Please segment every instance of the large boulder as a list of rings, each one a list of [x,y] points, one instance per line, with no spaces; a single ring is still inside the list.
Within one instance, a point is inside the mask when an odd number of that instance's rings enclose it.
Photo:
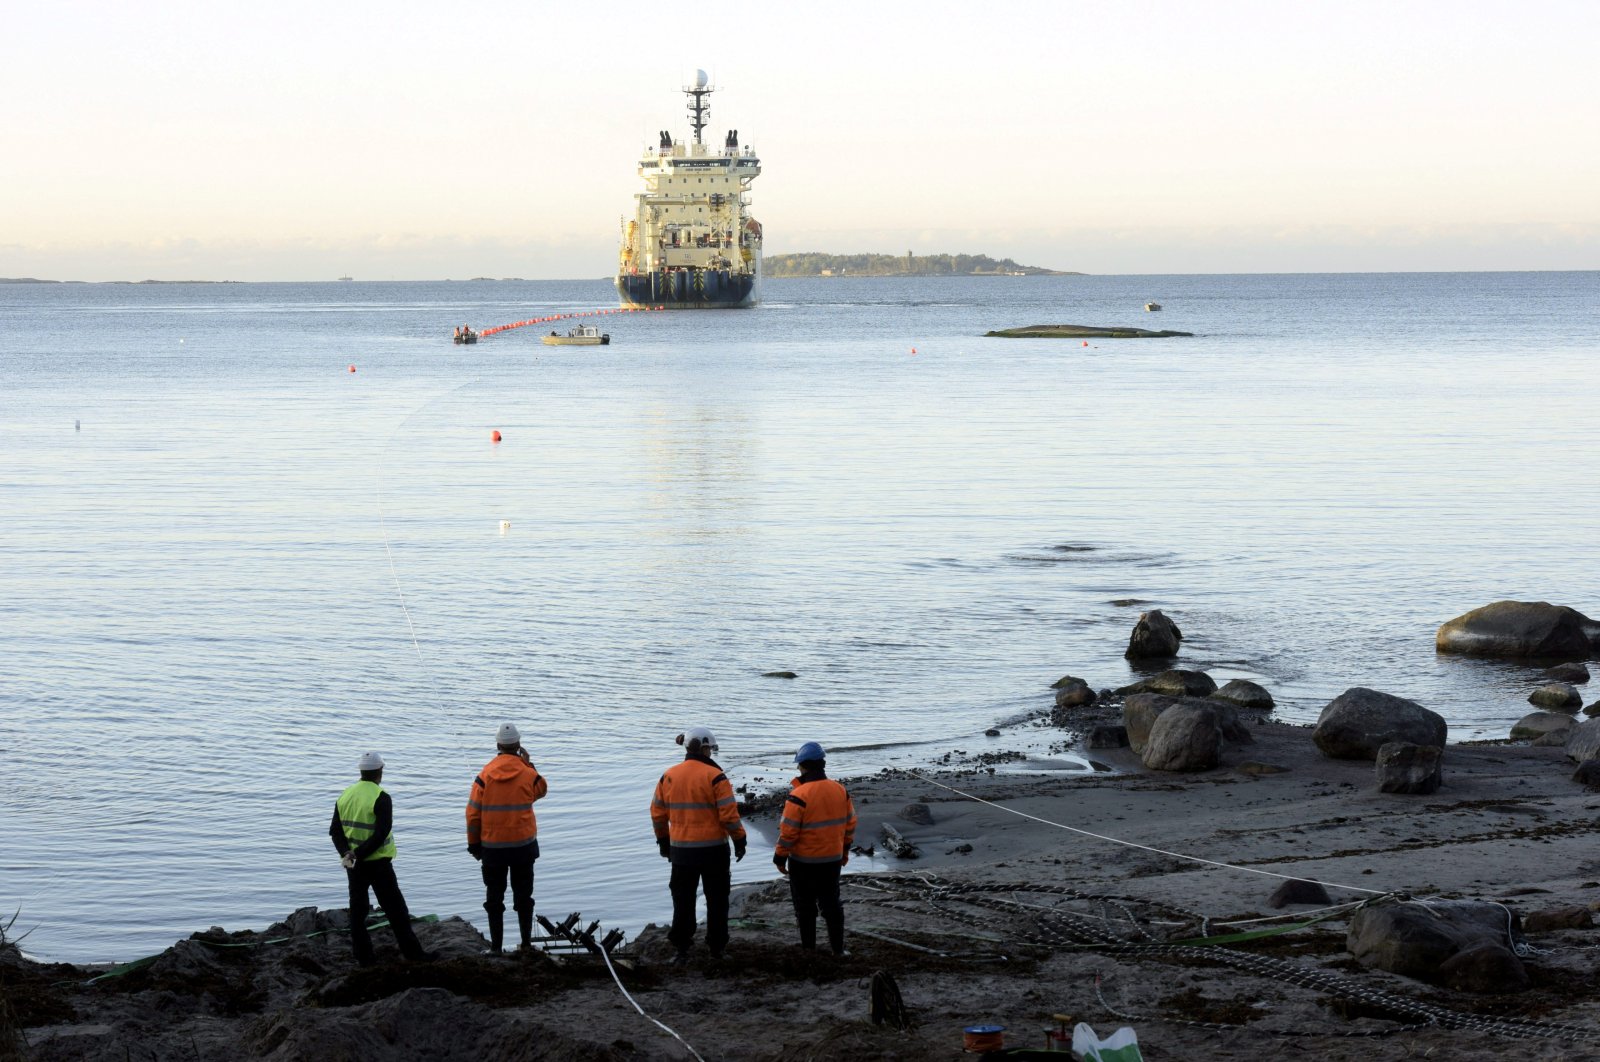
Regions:
[[[1191,696],[1196,697],[1205,697],[1217,691],[1216,683],[1203,671],[1172,669],[1140,680],[1116,690],[1116,694],[1124,696],[1139,693],[1155,693],[1173,697]]]
[[[1443,979],[1442,964],[1473,947],[1486,944],[1504,948],[1514,942],[1507,935],[1517,931],[1516,915],[1499,904],[1479,901],[1430,900],[1425,904],[1413,901],[1371,906],[1359,910],[1350,920],[1347,936],[1347,949],[1361,964],[1420,979],[1437,981]]]
[[[1195,699],[1172,704],[1156,718],[1141,753],[1141,760],[1148,769],[1170,771],[1199,771],[1214,768],[1219,760],[1223,737],[1218,711],[1213,707]]]
[[[1158,717],[1173,706],[1180,705],[1206,707],[1214,712],[1219,730],[1226,741],[1239,745],[1254,744],[1254,737],[1247,726],[1242,723],[1235,707],[1230,703],[1190,697],[1172,697],[1151,693],[1138,693],[1126,698],[1123,708],[1123,721],[1132,751],[1142,754],[1149,734]]]
[[[1506,945],[1483,941],[1462,950],[1440,964],[1438,972],[1439,978],[1448,988],[1458,991],[1486,994],[1499,994],[1522,990],[1531,985],[1531,980],[1521,960]]]
[[[1122,711],[1122,718],[1132,752],[1142,753],[1151,730],[1159,715],[1176,703],[1176,699],[1155,694],[1134,694],[1125,700]]]
[[[1379,748],[1375,762],[1378,787],[1381,792],[1407,794],[1430,794],[1438,790],[1442,780],[1442,748],[1438,746],[1412,744],[1401,742],[1388,742]]]
[[[1130,637],[1130,641],[1125,653],[1126,659],[1144,659],[1172,657],[1177,654],[1183,636],[1176,624],[1159,610],[1151,610],[1141,614]]]
[[[1553,682],[1537,688],[1528,698],[1528,702],[1540,708],[1575,713],[1582,707],[1582,697],[1574,686],[1565,682]]]
[[[1241,708],[1257,710],[1272,710],[1275,706],[1274,700],[1269,692],[1257,683],[1242,679],[1232,679],[1209,696],[1215,699],[1229,702]]]
[[[1568,731],[1568,736],[1564,748],[1567,757],[1574,762],[1579,763],[1600,757],[1600,718],[1596,718],[1575,726]]]
[[[1416,745],[1445,746],[1448,726],[1441,716],[1409,700],[1362,687],[1348,690],[1332,701],[1322,710],[1313,733],[1313,740],[1324,755],[1336,759],[1375,759],[1381,746],[1390,742],[1403,742]]]
[[[1600,625],[1570,607],[1540,602],[1499,601],[1471,611],[1448,621],[1439,627],[1436,636],[1436,648],[1442,652],[1506,658],[1583,660],[1589,657],[1594,641],[1600,640]]]
[[[1535,712],[1524,716],[1512,726],[1509,734],[1510,740],[1535,740],[1547,734],[1568,729],[1575,725],[1573,716],[1564,713],[1552,712]]]
[[[1079,682],[1060,687],[1055,694],[1055,708],[1068,709],[1094,703],[1097,696],[1094,690],[1086,683]]]

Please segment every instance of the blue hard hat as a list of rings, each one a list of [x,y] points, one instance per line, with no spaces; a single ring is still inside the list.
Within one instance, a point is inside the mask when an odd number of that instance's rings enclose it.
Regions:
[[[795,755],[795,760],[797,764],[815,760],[824,760],[826,756],[824,749],[818,742],[808,741],[799,747]]]

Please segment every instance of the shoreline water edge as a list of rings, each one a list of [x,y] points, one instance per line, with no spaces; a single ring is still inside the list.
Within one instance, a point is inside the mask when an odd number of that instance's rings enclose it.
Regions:
[[[45,1060],[112,1057],[450,1059],[959,1059],[969,1026],[1000,1026],[1011,1048],[1043,1048],[1079,1020],[1101,1033],[1132,1026],[1148,1059],[1261,1057],[1291,1050],[1324,1059],[1367,1059],[1376,1051],[1470,1059],[1507,1058],[1508,1040],[1538,1041],[1539,1058],[1600,1058],[1600,1008],[1591,974],[1599,902],[1600,718],[1583,723],[1570,694],[1588,681],[1589,646],[1571,645],[1563,664],[1533,672],[1548,708],[1521,720],[1509,739],[1446,744],[1443,720],[1402,698],[1355,687],[1330,702],[1315,727],[1274,721],[1270,693],[1250,682],[1216,683],[1155,656],[1140,680],[1113,692],[1068,675],[1056,684],[1055,709],[995,731],[992,748],[846,780],[859,813],[858,855],[843,878],[850,955],[840,958],[800,950],[783,879],[736,888],[728,954],[676,967],[662,927],[652,925],[627,943],[605,933],[604,912],[543,909],[550,951],[517,958],[484,955],[484,937],[461,917],[418,921],[416,933],[436,961],[402,962],[387,932],[375,933],[379,963],[358,968],[350,955],[346,911],[303,908],[263,931],[207,929],[149,958],[108,968],[36,962],[11,941],[0,947],[0,1056]],[[760,837],[775,835],[782,790],[744,794],[742,811]],[[1129,647],[1167,635],[1159,612],[1143,615]]]

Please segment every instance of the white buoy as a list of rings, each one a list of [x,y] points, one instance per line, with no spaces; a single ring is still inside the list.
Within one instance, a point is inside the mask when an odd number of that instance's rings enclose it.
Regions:
[[[510,530],[511,522],[508,520],[501,520],[499,523],[499,530],[502,535],[506,534]]]

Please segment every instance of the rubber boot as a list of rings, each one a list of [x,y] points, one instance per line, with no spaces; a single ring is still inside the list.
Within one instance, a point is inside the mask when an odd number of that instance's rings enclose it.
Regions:
[[[531,950],[532,940],[533,909],[517,911],[520,933],[520,942],[522,951],[526,953]]]
[[[499,911],[488,912],[490,936],[490,945],[492,953],[497,955],[501,953],[503,944],[503,912]]]

